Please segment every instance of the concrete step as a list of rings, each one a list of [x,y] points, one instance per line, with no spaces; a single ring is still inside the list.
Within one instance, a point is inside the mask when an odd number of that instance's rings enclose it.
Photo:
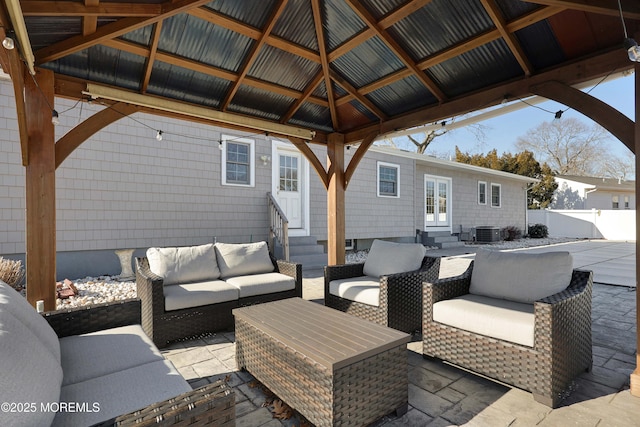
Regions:
[[[460,241],[453,241],[451,242],[443,242],[439,244],[439,248],[442,249],[453,248],[457,247],[461,247],[465,246],[465,243]]]
[[[444,237],[451,236],[451,233],[448,231],[425,231],[424,233],[423,231],[423,236],[432,237]]]
[[[315,236],[290,236],[289,238],[289,242],[290,246],[303,245],[316,245],[317,243],[317,237]]]
[[[290,256],[295,255],[303,255],[320,254],[324,254],[324,247],[318,244],[312,245],[290,245],[289,250]]]
[[[326,266],[328,263],[328,258],[327,254],[321,254],[297,255],[290,255],[290,261],[296,263],[302,264],[303,270],[315,269]]]

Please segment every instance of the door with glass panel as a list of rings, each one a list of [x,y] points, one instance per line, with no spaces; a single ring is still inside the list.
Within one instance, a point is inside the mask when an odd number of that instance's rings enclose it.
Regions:
[[[302,162],[301,154],[278,150],[277,162],[278,178],[277,184],[276,197],[289,222],[289,228],[302,228],[302,211],[303,207],[301,166]]]
[[[449,227],[451,214],[451,179],[449,178],[425,175],[424,196],[425,229],[436,227]]]

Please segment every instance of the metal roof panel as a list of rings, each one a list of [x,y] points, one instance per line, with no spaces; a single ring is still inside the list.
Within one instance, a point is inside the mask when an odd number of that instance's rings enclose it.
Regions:
[[[275,0],[216,0],[207,4],[206,7],[219,12],[225,15],[259,29],[263,28],[275,4]]]
[[[421,107],[437,103],[437,100],[414,75],[406,78],[379,89],[366,95],[370,99],[377,105],[380,106],[381,110],[390,116],[403,113]]]
[[[253,77],[300,91],[304,90],[312,77],[321,69],[321,65],[285,51],[266,45],[261,50],[258,56],[250,69],[248,74]],[[277,67],[273,66],[274,62],[280,65]]]
[[[348,6],[344,0],[324,0],[324,7],[322,11],[323,25],[328,51],[332,51],[354,35],[366,28],[366,25],[353,10]]]
[[[377,37],[373,37],[332,62],[332,66],[348,81],[355,87],[359,88],[401,69],[405,67],[403,62],[388,48],[384,42]]]
[[[318,45],[315,30],[312,11],[308,0],[289,0],[280,18],[276,23],[273,29],[272,33],[294,43],[316,51],[318,50]]]
[[[294,100],[289,97],[249,86],[241,86],[237,92],[227,110],[276,121],[287,112]]]

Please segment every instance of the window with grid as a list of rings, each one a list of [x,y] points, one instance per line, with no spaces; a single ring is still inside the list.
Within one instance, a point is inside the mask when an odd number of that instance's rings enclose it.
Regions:
[[[501,185],[499,184],[493,184],[492,182],[491,187],[491,206],[494,207],[501,207]]]
[[[397,165],[380,162],[378,162],[378,196],[389,197],[398,197],[399,195],[398,187],[399,177],[399,166]]]
[[[619,207],[619,197],[617,196],[612,196],[612,208],[614,209],[618,209]]]
[[[221,168],[223,185],[250,186],[254,186],[254,141],[250,139],[223,135],[222,139],[224,143],[222,146],[222,163]]]
[[[487,201],[486,202],[487,192],[487,186],[486,182],[480,181],[478,181],[478,204],[482,205],[486,205]]]

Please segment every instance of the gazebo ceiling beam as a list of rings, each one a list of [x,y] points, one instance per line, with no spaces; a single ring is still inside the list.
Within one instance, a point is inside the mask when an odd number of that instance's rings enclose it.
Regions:
[[[378,131],[381,135],[391,132],[405,129],[467,113],[499,104],[507,93],[512,98],[523,98],[532,94],[531,87],[549,80],[553,80],[571,86],[609,74],[613,70],[621,71],[633,67],[623,49],[616,49],[605,53],[526,78],[524,77],[508,83],[454,99],[444,103],[417,110],[391,119],[380,124],[371,125],[346,133],[345,138],[345,143],[351,143],[360,141],[373,131]]]
[[[588,1],[580,0],[526,0],[527,3],[532,3],[550,6],[554,6],[586,12],[616,17],[620,18],[620,12],[618,8],[618,4],[616,0],[592,0]],[[640,20],[640,3],[636,0],[621,0],[623,15],[626,19],[631,19]]]
[[[340,124],[338,118],[337,108],[330,76],[330,71],[323,26],[322,21],[322,16],[320,0],[311,0],[312,10],[315,30],[322,67],[323,78],[327,95],[332,123],[334,129],[340,129]]]

